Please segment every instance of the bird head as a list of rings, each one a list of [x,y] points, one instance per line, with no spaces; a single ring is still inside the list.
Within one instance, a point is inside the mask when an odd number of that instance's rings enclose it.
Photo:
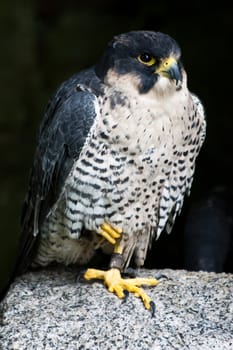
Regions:
[[[111,42],[110,42],[101,59],[95,67],[96,74],[106,83],[110,85],[129,82],[137,88],[141,94],[146,93],[153,88],[162,89],[168,85],[174,87],[176,90],[180,88],[183,77],[182,65],[180,60],[181,52],[180,48],[175,40],[168,35],[160,32],[146,31],[133,31],[115,36]]]

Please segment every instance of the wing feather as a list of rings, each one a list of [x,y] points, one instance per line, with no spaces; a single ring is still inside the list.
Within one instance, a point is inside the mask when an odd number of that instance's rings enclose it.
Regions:
[[[90,92],[84,88],[76,87],[79,85],[68,82],[61,87],[55,95],[53,99],[49,104],[40,128],[36,150],[33,165],[30,176],[28,192],[23,207],[21,225],[21,236],[19,240],[19,247],[15,274],[19,274],[25,271],[31,263],[38,244],[38,239],[41,226],[46,216],[59,197],[67,177],[84,144],[97,113],[95,108],[97,100],[95,94]]]

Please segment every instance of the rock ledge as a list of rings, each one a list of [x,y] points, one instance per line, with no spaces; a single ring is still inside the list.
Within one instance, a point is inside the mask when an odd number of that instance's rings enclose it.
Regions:
[[[156,305],[156,313],[153,319],[140,300],[131,295],[123,302],[107,291],[103,285],[97,282],[89,284],[77,279],[77,271],[70,269],[56,269],[28,273],[17,279],[11,288],[1,306],[0,348],[4,350],[22,350],[26,349],[47,350],[59,349],[60,350],[131,349],[135,350],[140,349],[191,349],[195,350],[202,349],[233,349],[233,275],[198,272],[189,272],[182,270],[140,270],[139,275],[155,277],[160,274],[168,276],[158,286],[147,290]]]

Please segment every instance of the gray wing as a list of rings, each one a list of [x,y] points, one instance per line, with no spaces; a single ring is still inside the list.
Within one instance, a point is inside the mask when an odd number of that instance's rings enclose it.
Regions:
[[[35,253],[38,243],[38,234],[45,218],[53,205],[57,200],[61,192],[65,181],[71,169],[74,162],[78,157],[91,127],[96,116],[96,96],[92,93],[76,85],[69,88],[69,82],[60,88],[50,103],[41,125],[33,165],[31,172],[28,192],[23,207],[21,225],[21,233],[15,275],[24,272],[30,264]]]

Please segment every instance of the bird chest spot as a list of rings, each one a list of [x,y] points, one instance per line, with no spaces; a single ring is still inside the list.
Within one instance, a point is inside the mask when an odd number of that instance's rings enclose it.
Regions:
[[[122,107],[126,105],[128,100],[127,96],[123,95],[121,92],[117,91],[112,91],[112,93],[110,97],[110,107],[113,111],[116,107],[116,106],[120,106]]]

